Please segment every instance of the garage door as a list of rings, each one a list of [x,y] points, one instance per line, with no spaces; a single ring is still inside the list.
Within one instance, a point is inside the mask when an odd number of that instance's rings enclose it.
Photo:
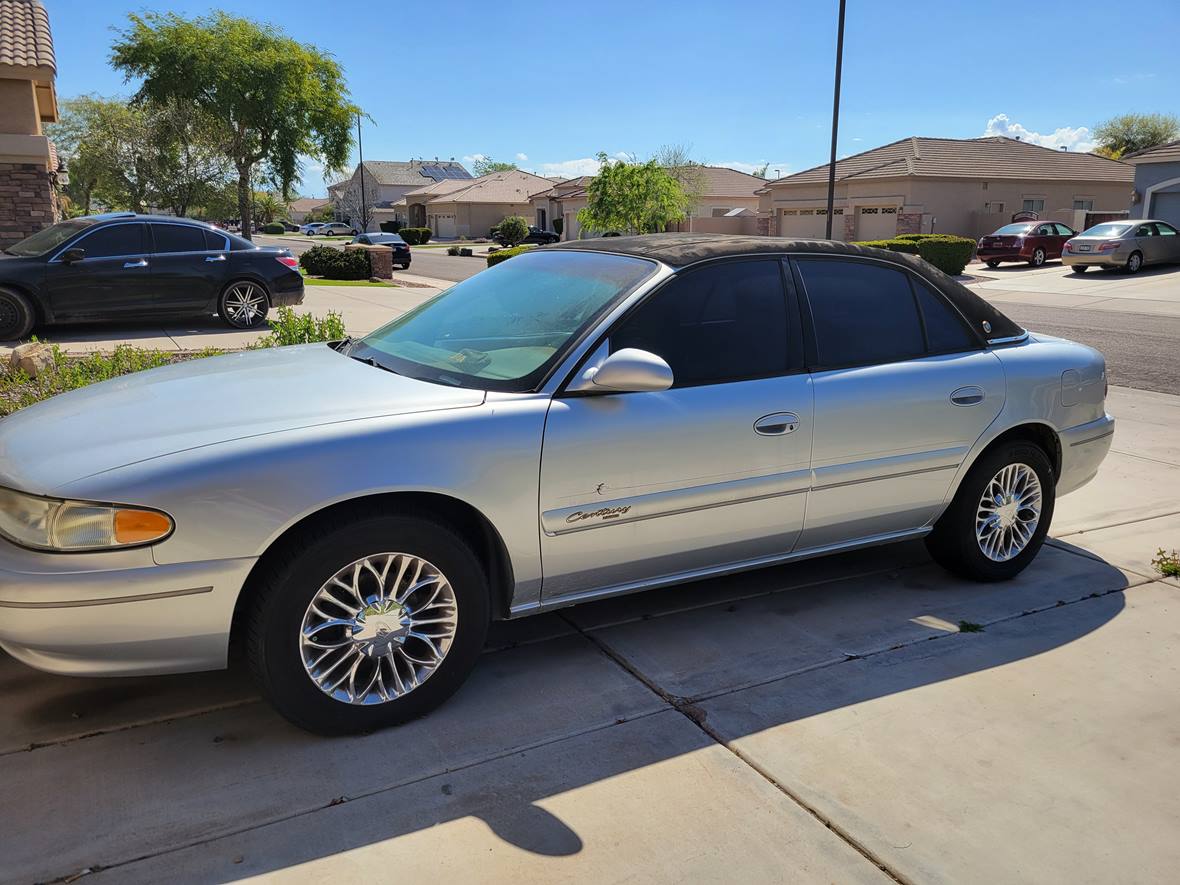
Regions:
[[[894,237],[897,231],[897,207],[861,207],[858,211],[857,240],[871,240],[886,239]]]
[[[456,224],[455,217],[452,213],[451,215],[439,215],[435,216],[435,236],[442,238],[454,238],[456,235]]]
[[[824,238],[826,231],[826,216],[818,214],[816,209],[804,210],[781,210],[779,222],[779,236],[796,238]]]
[[[1150,212],[1150,217],[1167,222],[1175,227],[1180,228],[1180,192],[1159,192],[1154,195]]]

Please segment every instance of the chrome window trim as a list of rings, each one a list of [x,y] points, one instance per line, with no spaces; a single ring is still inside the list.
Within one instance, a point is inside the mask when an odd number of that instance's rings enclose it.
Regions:
[[[1003,338],[987,339],[987,344],[990,346],[1003,345],[1022,342],[1029,338],[1029,333],[1026,329],[1022,334],[1015,336],[1011,336]]]
[[[58,251],[46,264],[61,264],[60,257],[64,252],[76,247],[88,237],[97,232],[119,226],[134,224],[144,225],[142,220],[133,220],[97,225],[82,232],[79,236],[62,247]],[[116,260],[137,257],[145,257],[153,253],[142,251],[137,253],[129,253],[120,255],[104,256],[96,256],[92,258],[84,258],[83,261],[98,260]]]

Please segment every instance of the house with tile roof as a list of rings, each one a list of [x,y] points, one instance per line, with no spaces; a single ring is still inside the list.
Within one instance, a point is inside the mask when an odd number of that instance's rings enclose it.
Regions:
[[[328,198],[300,198],[290,202],[288,208],[288,219],[294,223],[302,225],[311,215],[320,213],[329,203]]]
[[[836,161],[833,238],[849,241],[886,238],[903,233],[948,233],[976,238],[1004,224],[1017,212],[1033,212],[1040,218],[1064,222],[1076,228],[1085,227],[1090,216],[1125,214],[1134,171],[1131,165],[1088,153],[1055,150],[1004,136],[963,139],[911,137]],[[821,237],[825,236],[828,165],[823,165],[766,183],[759,191],[759,233],[788,237]]]
[[[1180,139],[1152,148],[1125,155],[1122,159],[1133,166],[1134,172],[1131,217],[1160,219],[1180,229]]]
[[[530,220],[532,216],[532,196],[554,187],[554,180],[518,170],[493,173],[465,182],[459,187],[439,186],[430,193],[417,195],[421,200],[426,223],[436,236],[442,238],[487,236],[491,228],[509,216],[518,215]]]
[[[370,210],[368,230],[380,230],[380,223],[394,221],[398,216],[397,204],[407,193],[440,181],[452,181],[469,182],[475,179],[462,164],[455,161],[423,160],[398,161],[366,160],[363,165],[365,206]],[[329,198],[336,209],[337,216],[342,220],[351,221],[351,214],[359,214],[361,203],[361,170],[359,165],[349,178],[328,186]]]
[[[40,0],[0,0],[0,247],[11,244],[58,220],[59,208],[55,185],[59,167],[57,155],[44,131],[44,124],[58,122],[58,109],[55,88],[56,64],[48,15]]]

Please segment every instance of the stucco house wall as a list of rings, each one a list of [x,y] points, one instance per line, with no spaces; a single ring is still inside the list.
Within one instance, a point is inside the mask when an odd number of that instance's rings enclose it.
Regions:
[[[1131,205],[1130,213],[1133,218],[1157,218],[1180,228],[1180,142],[1175,142],[1126,158],[1135,166],[1134,193],[1139,199]]]

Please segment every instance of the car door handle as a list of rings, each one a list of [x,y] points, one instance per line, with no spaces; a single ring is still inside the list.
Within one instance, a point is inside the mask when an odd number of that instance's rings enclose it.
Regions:
[[[800,419],[796,414],[788,412],[767,414],[754,422],[753,428],[756,433],[762,435],[784,435],[795,431],[799,425]]]
[[[216,255],[214,256],[206,256],[204,260],[207,262],[219,262],[227,260],[224,255]]]
[[[961,406],[970,406],[979,404],[984,401],[985,394],[982,388],[977,386],[966,386],[955,390],[950,395],[950,400],[954,405]]]
[[[143,268],[148,266],[148,261],[145,259],[140,259],[136,261],[128,261],[123,264],[123,269]]]

